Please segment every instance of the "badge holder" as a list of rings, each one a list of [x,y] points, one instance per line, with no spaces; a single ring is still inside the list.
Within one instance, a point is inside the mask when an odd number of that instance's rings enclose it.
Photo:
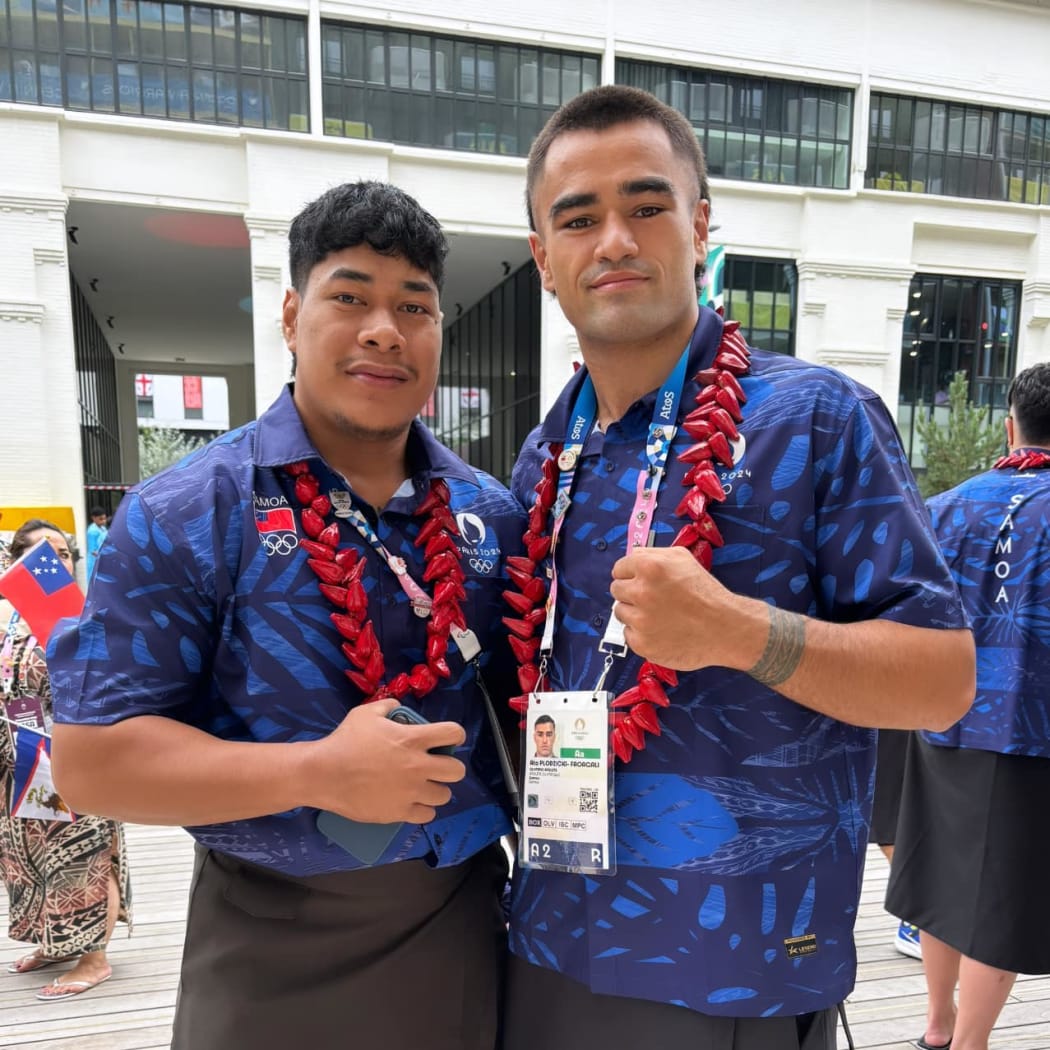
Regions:
[[[616,872],[613,790],[613,769],[609,759],[609,707],[613,693],[599,690],[531,693],[527,710],[523,757],[522,826],[519,849],[519,863],[529,868],[609,876]]]

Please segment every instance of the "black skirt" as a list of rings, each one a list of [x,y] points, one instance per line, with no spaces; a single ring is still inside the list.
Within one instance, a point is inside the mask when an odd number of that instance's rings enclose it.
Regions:
[[[911,733],[906,730],[879,729],[874,795],[869,841],[882,846],[894,846],[900,808],[907,746]]]
[[[508,859],[496,842],[460,866],[430,869],[422,859],[308,878],[285,876],[197,847],[172,1050],[346,1050],[494,1050],[507,937],[500,903]]]
[[[587,986],[557,972],[531,964],[512,954],[509,961],[503,1041],[500,1050],[577,1050],[588,1046],[611,1050],[686,1048],[709,1050],[835,1050],[840,1007],[797,1016],[736,1018],[706,1015],[675,1005],[591,992]]]
[[[1001,970],[1030,974],[1050,973],[1050,893],[1046,892],[1050,850],[1047,817],[1050,810],[1050,759],[932,746],[914,734],[909,745],[897,838],[886,902],[887,910],[973,959]]]

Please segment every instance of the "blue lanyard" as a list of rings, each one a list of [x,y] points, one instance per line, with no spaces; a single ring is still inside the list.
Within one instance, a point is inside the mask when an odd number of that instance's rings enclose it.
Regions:
[[[628,525],[628,551],[647,542],[654,515],[659,488],[663,478],[671,444],[677,430],[677,421],[685,380],[689,349],[688,345],[683,351],[676,365],[659,390],[647,435],[646,452],[649,468],[640,474],[636,499]],[[551,552],[551,580],[544,633],[539,654],[545,659],[552,650],[557,592],[556,550],[563,521],[570,505],[579,457],[587,437],[593,428],[597,412],[597,401],[593,383],[589,375],[585,379],[572,408],[563,450],[558,459],[559,470],[558,493],[553,509]],[[622,639],[622,625],[611,615],[602,647],[603,652],[609,647],[621,653],[627,651]]]

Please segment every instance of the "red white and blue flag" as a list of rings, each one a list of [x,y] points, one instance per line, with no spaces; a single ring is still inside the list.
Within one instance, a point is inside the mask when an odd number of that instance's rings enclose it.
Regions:
[[[11,810],[12,816],[23,819],[34,819],[64,822],[71,822],[76,819],[75,815],[59,796],[54,786],[51,770],[50,737],[23,725],[15,730],[15,764]]]
[[[293,512],[290,507],[285,506],[266,510],[256,507],[255,516],[258,533],[263,534],[273,532],[295,532],[295,522]]]
[[[41,646],[45,646],[57,622],[66,617],[79,617],[84,603],[84,597],[75,580],[49,543],[43,539],[15,562],[0,577],[0,595],[6,598],[28,624]]]

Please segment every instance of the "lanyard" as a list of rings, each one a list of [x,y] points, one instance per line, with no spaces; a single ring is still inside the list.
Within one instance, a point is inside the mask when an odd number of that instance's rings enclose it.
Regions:
[[[345,505],[336,510],[336,516],[345,518],[351,523],[361,536],[375,551],[393,573],[403,591],[408,597],[416,615],[422,618],[429,616],[432,606],[432,600],[410,574],[404,559],[391,553],[382,542],[363,513],[351,505]],[[450,633],[465,663],[475,662],[480,678],[480,666],[477,661],[482,649],[476,634],[468,627],[462,629],[453,624]]]
[[[461,628],[453,624],[449,632],[464,662],[473,665],[477,684],[479,688],[495,743],[502,774],[515,814],[520,811],[517,777],[495,708],[483,677],[480,660],[482,648],[476,635],[469,627]],[[363,513],[350,505],[340,507],[336,512],[336,517],[345,517],[391,570],[411,602],[413,610],[420,617],[428,617],[433,602],[408,572],[407,565],[404,559],[389,552]]]
[[[676,424],[684,386],[689,346],[683,351],[675,367],[658,392],[646,443],[647,469],[639,471],[635,499],[628,522],[627,552],[648,545],[660,487],[665,473],[671,444],[677,430]],[[559,468],[558,493],[554,504],[551,538],[551,581],[547,605],[547,615],[539,654],[544,663],[552,651],[558,588],[556,553],[560,532],[570,505],[577,466],[586,438],[593,428],[598,408],[593,383],[588,374],[574,404],[563,450],[558,459]],[[607,655],[606,673],[613,656],[624,656],[627,650],[620,621],[610,612],[605,633],[598,649]]]
[[[362,537],[376,552],[383,561],[394,574],[400,586],[411,602],[413,610],[420,617],[428,617],[432,604],[431,599],[409,573],[404,559],[389,552],[380,539],[362,512],[351,506],[342,516],[346,517]]]

